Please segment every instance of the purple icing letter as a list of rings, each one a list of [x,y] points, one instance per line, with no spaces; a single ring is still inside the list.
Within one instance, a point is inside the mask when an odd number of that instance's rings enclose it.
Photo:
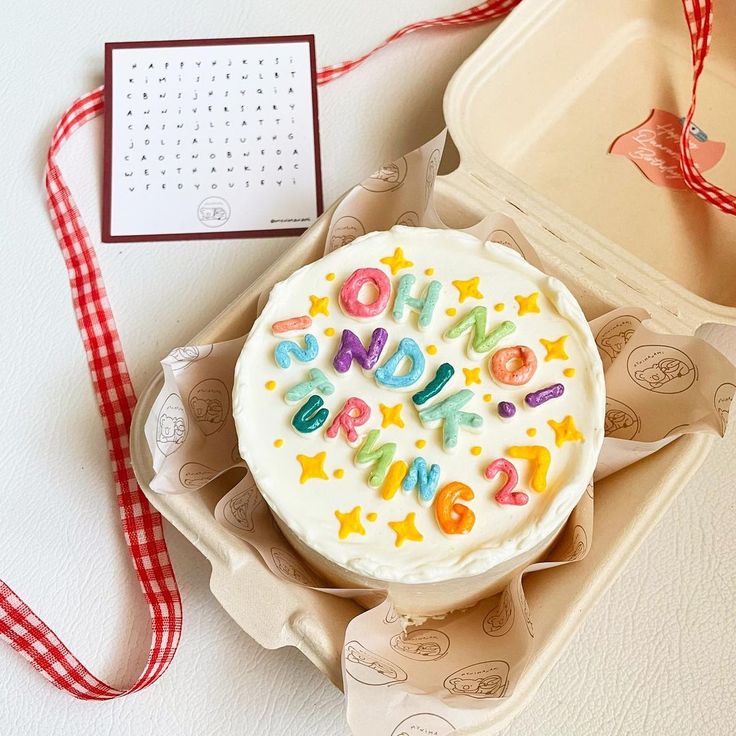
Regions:
[[[534,408],[552,399],[560,397],[564,394],[564,388],[563,384],[557,383],[526,395],[524,399],[527,405]]]
[[[503,401],[498,404],[498,413],[500,417],[505,419],[512,418],[516,412],[516,408],[514,404],[506,401]]]
[[[343,330],[340,344],[333,360],[333,366],[338,373],[345,373],[350,369],[353,359],[365,370],[371,370],[377,363],[388,339],[388,334],[385,329],[379,327],[374,330],[367,351],[357,335],[347,328]]]

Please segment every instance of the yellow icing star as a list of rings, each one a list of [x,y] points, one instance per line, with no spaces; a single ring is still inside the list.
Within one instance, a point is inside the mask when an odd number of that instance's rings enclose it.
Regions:
[[[568,338],[568,335],[564,335],[554,341],[540,339],[540,343],[544,346],[547,352],[545,358],[545,362],[548,362],[554,359],[567,360],[569,357],[564,348],[565,343]]]
[[[480,373],[480,367],[470,369],[466,368],[462,369],[465,376],[465,385],[468,386],[475,384],[481,384]]]
[[[387,522],[396,535],[395,547],[401,547],[406,540],[419,542],[423,541],[423,535],[416,529],[415,522],[415,512],[409,512],[403,521]]]
[[[382,258],[380,262],[389,266],[391,271],[391,275],[395,275],[400,270],[412,267],[414,263],[404,258],[403,250],[399,247],[397,247],[393,255]]]
[[[538,445],[509,446],[508,454],[511,458],[524,459],[530,461],[532,472],[530,484],[533,490],[540,492],[545,491],[547,484],[547,473],[551,461],[551,457],[549,451],[546,447]]]
[[[466,280],[453,280],[452,283],[459,292],[459,302],[462,303],[468,298],[482,299],[483,295],[478,289],[480,277],[476,276]]]
[[[326,452],[323,451],[312,457],[300,454],[295,457],[300,464],[302,469],[300,480],[300,485],[311,479],[320,479],[327,480],[328,476],[325,472],[323,465],[326,458]]]
[[[401,413],[403,406],[401,403],[394,406],[387,406],[382,403],[378,405],[383,416],[382,424],[382,428],[386,429],[389,425],[395,425],[402,429],[405,425],[403,420],[401,417]]]
[[[555,441],[557,448],[562,447],[565,442],[580,442],[584,441],[584,436],[576,427],[572,416],[568,415],[561,422],[557,422],[549,419],[548,424],[555,431]]]
[[[538,296],[539,296],[538,292],[534,292],[527,296],[518,295],[514,296],[519,306],[518,311],[518,316],[523,316],[530,313],[539,313],[540,309],[537,303]]]
[[[345,539],[351,534],[365,535],[366,533],[361,521],[361,506],[356,506],[349,512],[343,513],[336,509],[335,514],[340,523],[340,528],[338,533],[338,537],[341,541]]]
[[[311,294],[309,297],[311,304],[309,311],[309,313],[313,318],[320,314],[325,316],[329,316],[329,312],[328,308],[329,304],[329,297],[319,297]]]

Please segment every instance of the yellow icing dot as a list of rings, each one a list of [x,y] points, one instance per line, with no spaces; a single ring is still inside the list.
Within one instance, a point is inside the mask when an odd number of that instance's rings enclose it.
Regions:
[[[511,458],[524,459],[530,461],[532,469],[532,474],[530,482],[532,489],[538,492],[545,491],[547,484],[547,473],[551,461],[551,457],[548,449],[544,446],[530,445],[523,446],[513,446],[509,447],[508,453]]]
[[[427,349],[427,353],[431,355],[435,355],[437,352],[437,348],[434,344],[427,346],[426,351]]]
[[[277,386],[276,381],[272,380],[270,380],[265,383],[265,388],[270,391],[274,390]]]
[[[518,311],[518,316],[523,316],[530,313],[539,313],[540,311],[537,301],[539,294],[538,292],[534,292],[527,296],[518,295],[514,296],[519,306]]]
[[[530,437],[532,437],[536,436],[537,432],[536,428],[530,428],[526,430],[526,434]]]
[[[472,455],[477,456],[481,454],[482,450],[483,449],[479,446],[473,446],[470,451]]]
[[[563,370],[563,374],[567,377],[570,378],[574,377],[576,373],[576,369],[574,368],[567,368]]]
[[[389,406],[382,404],[379,404],[379,408],[383,416],[382,425],[381,425],[384,429],[391,425],[395,425],[402,429],[405,425],[403,420],[401,417],[401,412],[404,405],[400,403],[394,406]]]
[[[324,462],[326,458],[326,452],[322,451],[314,456],[308,456],[299,454],[295,457],[301,466],[300,484],[303,484],[312,479],[316,479],[329,480],[324,468]]]
[[[341,468],[337,468],[333,473],[333,475],[336,479],[340,479],[344,477],[344,475],[345,471]]]
[[[540,343],[544,346],[547,352],[545,358],[545,362],[548,362],[554,359],[567,360],[569,357],[565,350],[565,343],[568,338],[568,335],[564,335],[554,341],[540,339]]]
[[[335,333],[335,329],[331,327],[329,327],[324,330],[324,334],[329,337],[333,336]]]
[[[365,535],[365,530],[360,520],[361,506],[356,506],[349,512],[341,512],[338,510],[335,511],[335,517],[339,520],[340,526],[338,533],[338,538],[343,541],[351,534]]]
[[[370,522],[374,522],[377,520],[378,516],[376,512],[368,512],[370,513],[366,514],[366,519]]]
[[[505,308],[505,304],[503,303],[498,303],[494,305],[494,310],[498,312],[503,311]]]
[[[420,439],[415,442],[415,446],[419,449],[421,449],[426,446],[426,440],[422,439]]]
[[[481,383],[480,374],[480,367],[470,369],[466,368],[462,368],[465,378],[465,385],[468,386]]]
[[[417,529],[415,525],[415,512],[409,512],[403,521],[388,522],[388,526],[396,533],[395,547],[401,547],[405,541],[415,541],[419,542],[423,541],[423,536]]]
[[[309,298],[311,305],[308,313],[313,317],[321,314],[325,316],[329,316],[329,297],[319,297],[314,295],[310,295]]]
[[[389,266],[391,271],[391,275],[395,275],[400,270],[412,267],[414,263],[404,258],[403,250],[398,246],[392,256],[388,256],[380,259],[380,262]]]
[[[483,395],[483,401],[487,403],[492,401],[492,394],[488,393]]]
[[[568,415],[561,422],[557,422],[549,419],[548,424],[555,431],[555,441],[557,448],[561,447],[567,442],[580,442],[584,441],[584,436],[576,427],[572,416]]]
[[[459,302],[462,303],[469,298],[483,299],[483,294],[478,290],[480,277],[476,276],[466,280],[453,280],[452,283],[458,291],[459,295]]]
[[[283,446],[284,442],[284,440],[280,438],[279,438],[273,441],[273,443],[274,447],[279,448]]]
[[[434,273],[434,269],[432,268],[427,268],[424,272],[426,276],[432,276]]]
[[[446,314],[451,317],[456,315],[458,313],[457,312],[456,308],[452,307],[451,307],[446,310]]]
[[[327,274],[326,273],[325,279],[328,281],[332,281],[336,278],[335,273],[331,272]]]
[[[408,469],[407,463],[402,460],[398,460],[391,465],[382,485],[381,490],[381,497],[385,500],[390,500],[398,490],[405,476]]]

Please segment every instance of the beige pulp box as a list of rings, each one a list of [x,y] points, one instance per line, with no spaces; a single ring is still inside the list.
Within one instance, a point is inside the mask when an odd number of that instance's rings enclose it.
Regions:
[[[663,189],[648,181],[626,158],[606,154],[614,138],[643,121],[655,106],[683,116],[689,105],[692,73],[690,42],[680,3],[669,0],[620,0],[615,3],[584,0],[526,0],[457,71],[445,94],[445,119],[462,158],[459,169],[436,183],[435,204],[449,227],[465,227],[494,209],[512,216],[544,260],[547,270],[573,290],[589,320],[623,304],[647,308],[658,330],[690,335],[709,321],[736,325],[736,218],[724,215],[689,192]],[[596,484],[594,542],[584,560],[525,578],[524,587],[535,622],[535,654],[510,697],[497,704],[494,728],[502,728],[527,703],[582,621],[705,458],[713,437],[698,432],[684,436],[654,454]],[[234,619],[264,646],[295,645],[339,687],[341,683],[340,657],[346,624],[362,610],[350,599],[331,599],[328,616],[323,594],[295,585],[288,601],[275,594],[278,583],[247,544],[229,535],[214,519],[214,506],[234,481],[229,473],[199,491],[174,497],[156,494],[147,486],[154,473],[142,426],[163,381],[160,374],[141,396],[133,422],[131,448],[136,475],[150,502],[206,556],[212,565],[211,591]],[[736,6],[722,2],[717,8],[713,48],[702,77],[695,123],[706,131],[731,131],[736,101],[736,54],[729,45],[736,32]],[[301,266],[321,257],[331,209],[265,274],[190,342],[200,344],[240,337],[255,320],[260,295]],[[736,152],[727,150],[711,179],[729,191],[736,191]],[[258,586],[257,601],[243,591]],[[286,623],[274,631],[273,621]]]

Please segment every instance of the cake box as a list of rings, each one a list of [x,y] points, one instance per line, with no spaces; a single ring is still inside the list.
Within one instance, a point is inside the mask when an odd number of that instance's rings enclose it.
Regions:
[[[689,39],[679,4],[664,0],[630,0],[595,6],[582,0],[543,0],[521,4],[457,71],[444,94],[444,117],[460,155],[460,167],[435,183],[435,206],[448,227],[465,228],[493,210],[512,217],[545,262],[547,271],[569,285],[590,320],[624,304],[649,310],[656,330],[690,335],[709,323],[736,324],[736,269],[730,251],[736,239],[736,221],[685,190],[666,191],[647,179],[627,158],[607,153],[613,141],[645,120],[654,108],[683,115],[689,105],[692,75]],[[713,438],[702,433],[683,436],[656,453],[596,484],[595,541],[585,559],[546,575],[530,575],[523,586],[535,618],[536,654],[511,694],[495,707],[493,730],[500,730],[526,705],[582,621],[705,458]],[[131,431],[131,452],[136,475],[150,502],[206,556],[212,566],[211,589],[224,608],[251,636],[265,646],[290,644],[301,650],[338,688],[341,684],[340,656],[346,624],[362,610],[351,599],[330,600],[330,616],[321,616],[322,593],[296,586],[288,601],[274,594],[276,580],[264,566],[251,564],[256,553],[225,532],[213,516],[216,503],[232,485],[232,476],[221,476],[201,490],[183,495],[159,495],[148,487],[153,473],[143,425],[164,379],[159,374],[140,396]],[[253,285],[189,342],[199,344],[228,340],[247,333],[272,285],[321,255],[334,205]],[[717,137],[730,129],[728,111],[736,108],[736,62],[726,43],[736,30],[736,9],[719,5],[713,46],[701,83],[696,125]],[[729,191],[736,189],[735,157],[726,155],[712,175],[715,182]],[[242,593],[245,580],[259,587],[259,610],[253,610]],[[273,632],[272,620],[289,621],[284,631]]]

